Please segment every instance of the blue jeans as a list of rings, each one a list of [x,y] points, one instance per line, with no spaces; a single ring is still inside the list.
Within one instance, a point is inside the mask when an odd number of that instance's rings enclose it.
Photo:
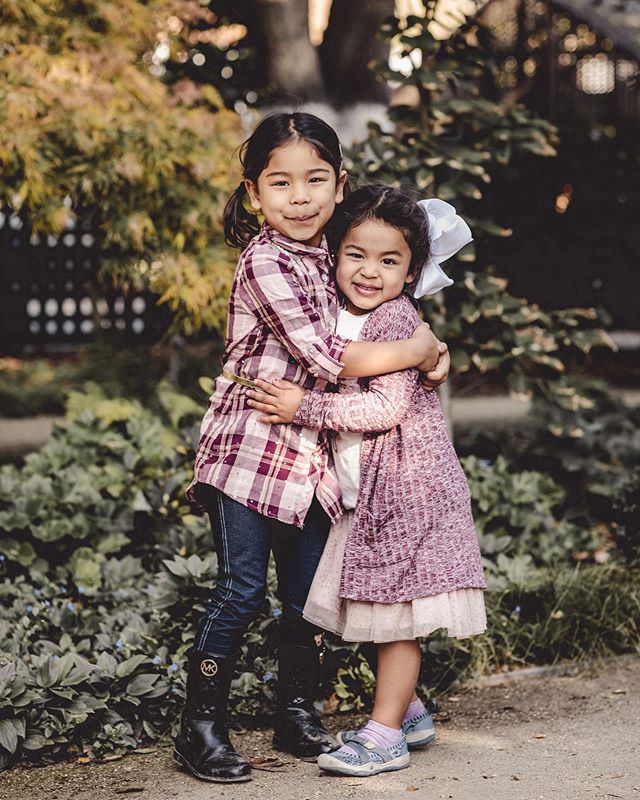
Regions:
[[[197,630],[193,649],[221,656],[229,656],[237,649],[248,626],[258,614],[266,594],[270,549],[274,554],[278,583],[278,596],[283,605],[282,624],[284,636],[301,644],[310,642],[320,629],[302,619],[302,611],[329,532],[330,520],[315,497],[309,510],[302,530],[259,514],[207,484],[198,484],[196,490],[197,502],[206,509],[210,520],[218,561],[218,574],[215,588]]]

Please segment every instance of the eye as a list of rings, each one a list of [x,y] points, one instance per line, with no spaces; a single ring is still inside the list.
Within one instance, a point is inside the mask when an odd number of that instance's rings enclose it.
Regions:
[[[351,251],[353,252],[346,252],[345,255],[350,258],[356,259],[360,259],[363,257],[362,254],[355,252]]]
[[[288,184],[288,182],[284,180],[279,180],[281,181],[277,181],[271,184],[273,186],[280,187],[287,186]]]
[[[397,263],[394,259],[390,258],[384,258],[383,260],[382,258],[382,263],[386,266],[395,266]]]
[[[311,184],[312,183],[322,183],[326,182],[326,178],[320,177],[314,177],[310,179]]]

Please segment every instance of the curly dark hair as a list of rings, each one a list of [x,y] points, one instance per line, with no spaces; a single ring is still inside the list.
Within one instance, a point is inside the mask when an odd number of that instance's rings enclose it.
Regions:
[[[409,271],[414,273],[413,286],[419,277],[420,268],[426,261],[430,253],[429,228],[428,219],[408,190],[377,184],[363,185],[355,190],[338,206],[326,230],[330,250],[335,257],[342,241],[349,230],[368,220],[379,220],[399,230],[403,235],[412,253],[412,257]]]

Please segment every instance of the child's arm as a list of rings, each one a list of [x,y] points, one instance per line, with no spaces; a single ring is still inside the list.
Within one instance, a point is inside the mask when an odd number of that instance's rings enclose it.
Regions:
[[[238,291],[236,299],[266,325],[301,365],[316,377],[335,383],[339,376],[366,377],[414,367],[430,369],[437,360],[437,341],[426,324],[419,326],[412,337],[392,342],[353,342],[331,333],[324,327],[317,309],[309,300],[306,289],[300,283],[283,256],[277,256],[272,252],[257,248],[246,256],[238,273]]]
[[[273,424],[294,422],[315,429],[328,429],[336,431],[369,432],[381,432],[395,427],[408,414],[412,395],[416,391],[417,371],[405,370],[370,379],[368,390],[346,394],[312,391],[305,391],[297,385],[282,379],[271,384],[264,381],[256,381],[262,391],[248,390],[248,404],[265,415],[259,418],[261,422]]]

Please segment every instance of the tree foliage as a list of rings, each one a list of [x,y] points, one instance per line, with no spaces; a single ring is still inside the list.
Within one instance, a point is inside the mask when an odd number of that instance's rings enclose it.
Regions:
[[[412,186],[422,193],[453,202],[470,224],[477,242],[488,236],[506,236],[511,234],[487,216],[485,203],[493,175],[524,154],[553,157],[557,138],[555,128],[522,106],[502,101],[498,88],[497,69],[491,54],[490,33],[473,17],[459,20],[460,26],[446,39],[438,35],[437,0],[425,0],[425,17],[392,18],[382,27],[385,37],[399,39],[404,68],[393,70],[386,62],[377,66],[381,78],[399,83],[398,96],[407,100],[390,108],[389,116],[395,127],[384,131],[379,124],[371,124],[368,138],[350,151],[351,170],[364,180]],[[612,346],[592,309],[576,309],[548,312],[508,293],[508,283],[492,266],[477,260],[474,244],[461,252],[458,266],[449,264],[457,284],[426,306],[430,316],[441,321],[438,329],[451,345],[454,369],[458,372],[501,373],[515,395],[537,394],[574,410],[590,400],[582,398],[571,381],[565,377],[568,365],[597,346]],[[460,264],[473,264],[473,271],[459,272]]]
[[[102,270],[123,281],[146,280],[175,313],[176,322],[189,332],[201,325],[220,326],[224,318],[232,260],[221,239],[221,209],[235,179],[229,159],[242,134],[237,115],[223,108],[213,87],[197,87],[186,79],[169,87],[151,72],[155,47],[180,49],[180,34],[198,14],[198,3],[159,0],[90,1],[80,4],[65,0],[7,0],[0,10],[3,44],[0,54],[0,205],[20,213],[34,231],[57,236],[80,220],[90,223],[98,241]]]

